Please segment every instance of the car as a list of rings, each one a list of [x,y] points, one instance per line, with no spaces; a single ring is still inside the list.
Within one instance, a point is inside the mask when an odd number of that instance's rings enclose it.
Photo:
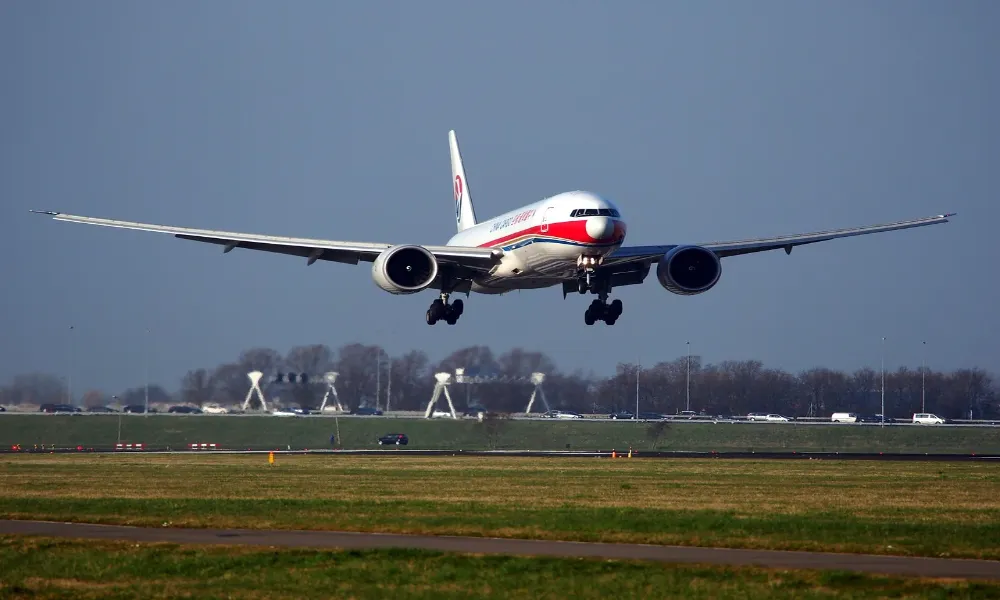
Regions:
[[[561,419],[581,419],[585,418],[580,414],[572,411],[557,411],[558,414],[554,418]]]
[[[220,405],[215,403],[210,403],[212,404],[207,404],[202,407],[202,412],[206,414],[226,414],[230,411]]]
[[[856,413],[850,412],[834,412],[831,417],[831,422],[838,423],[854,423],[859,422],[860,418]]]
[[[273,416],[289,416],[293,417],[296,416],[300,416],[292,409],[279,408],[272,411],[271,414]]]
[[[408,445],[408,437],[402,433],[390,433],[378,438],[378,445]]]
[[[129,413],[146,413],[145,406],[141,404],[135,404],[131,405],[127,405],[123,407],[122,412]],[[151,407],[148,412],[151,413],[157,413],[156,409]]]
[[[621,411],[610,414],[608,417],[610,419],[635,419],[633,413],[626,411]]]
[[[383,415],[382,411],[376,408],[368,407],[358,407],[349,413],[353,415],[378,416]]]
[[[191,414],[202,414],[203,411],[199,408],[182,405],[171,406],[168,410],[168,413]]]
[[[896,420],[890,417],[884,417],[880,414],[873,415],[858,415],[858,422],[863,423],[890,424],[896,423]]]
[[[748,413],[747,418],[748,421],[765,421],[767,415],[759,413]]]
[[[779,414],[767,414],[764,418],[765,421],[770,422],[788,422],[789,419]]]
[[[912,417],[912,422],[915,424],[944,424],[945,420],[932,413],[914,413]]]
[[[449,411],[440,410],[436,410],[432,412],[431,418],[452,418],[452,413]]]
[[[116,413],[117,411],[111,407],[105,406],[92,406],[88,407],[86,412],[91,413]]]
[[[662,420],[666,418],[664,414],[653,412],[640,412],[638,416],[639,420]]]
[[[51,413],[78,413],[83,411],[78,407],[66,404],[42,404],[39,409],[40,412]]]

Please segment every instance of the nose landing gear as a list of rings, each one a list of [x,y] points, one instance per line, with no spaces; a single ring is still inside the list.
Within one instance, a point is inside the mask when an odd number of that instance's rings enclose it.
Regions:
[[[596,267],[600,262],[600,257],[588,256],[582,255],[577,259],[578,275],[578,280],[577,289],[580,294],[584,294],[594,289],[595,280]]]
[[[428,325],[435,325],[439,320],[443,320],[450,325],[454,325],[464,311],[464,304],[462,300],[458,298],[454,303],[448,304],[448,298],[449,294],[442,293],[440,298],[435,300],[426,312],[426,321]]]

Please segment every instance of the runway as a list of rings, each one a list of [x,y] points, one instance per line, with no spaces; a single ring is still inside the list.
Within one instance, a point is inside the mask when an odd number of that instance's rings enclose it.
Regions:
[[[788,569],[829,569],[895,575],[946,578],[1000,580],[1000,561],[928,558],[851,554],[646,545],[528,540],[473,537],[408,535],[346,532],[215,529],[153,528],[39,521],[0,520],[0,534],[11,534],[71,538],[188,544],[239,545],[308,548],[348,549],[405,548],[467,553],[589,558],[649,560],[670,563],[691,563]]]

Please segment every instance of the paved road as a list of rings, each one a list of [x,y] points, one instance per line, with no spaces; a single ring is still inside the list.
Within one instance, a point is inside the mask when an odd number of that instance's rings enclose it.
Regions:
[[[674,563],[690,563],[796,569],[830,569],[913,576],[1000,580],[1000,561],[923,558],[827,553],[773,551],[629,544],[590,543],[467,537],[356,533],[350,532],[152,528],[38,521],[0,520],[0,534],[38,535],[51,537],[176,543],[360,549],[381,548],[409,548],[470,553],[651,560]]]

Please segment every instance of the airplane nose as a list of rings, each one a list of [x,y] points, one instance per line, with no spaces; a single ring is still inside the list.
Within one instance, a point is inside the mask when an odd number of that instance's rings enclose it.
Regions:
[[[586,230],[588,235],[595,240],[604,240],[609,238],[613,235],[615,227],[614,222],[611,218],[599,216],[588,218],[586,222]]]

